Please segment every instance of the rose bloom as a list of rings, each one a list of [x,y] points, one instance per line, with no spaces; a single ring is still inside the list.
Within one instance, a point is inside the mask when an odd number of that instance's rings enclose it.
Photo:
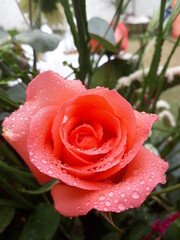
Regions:
[[[172,37],[176,39],[180,36],[180,12],[174,21],[172,25]],[[172,4],[172,10],[174,8],[177,3],[177,0],[174,0]]]
[[[142,146],[149,133],[153,122],[157,120],[157,115],[151,114],[141,113],[132,109],[131,105],[115,91],[101,87],[94,89],[87,90],[79,80],[75,81],[70,81],[64,79],[54,72],[49,71],[40,74],[28,85],[26,102],[22,106],[3,122],[3,136],[16,150],[22,157],[40,183],[44,183],[53,179],[58,179],[59,183],[54,186],[51,192],[55,203],[55,207],[57,211],[66,216],[75,216],[84,215],[94,208],[100,211],[105,211],[121,212],[127,209],[132,208],[139,207],[158,183],[165,183],[165,172],[168,168],[168,164],[151,152]]]
[[[128,31],[125,25],[120,22],[119,21],[114,32],[114,36],[115,42],[116,44],[122,40],[119,50],[124,50],[124,52],[127,48],[128,44]],[[99,43],[96,40],[92,39],[91,39],[89,43],[91,47],[91,51],[93,52],[95,50]],[[103,46],[100,44],[97,50],[97,53],[101,54],[100,53],[102,52]],[[112,28],[114,24],[114,21],[111,25]]]

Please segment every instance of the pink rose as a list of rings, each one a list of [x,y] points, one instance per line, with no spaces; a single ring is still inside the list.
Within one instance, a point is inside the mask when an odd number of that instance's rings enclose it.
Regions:
[[[120,22],[119,21],[114,32],[114,36],[115,42],[116,44],[122,40],[119,50],[124,50],[124,52],[127,48],[128,44],[128,31],[125,25]],[[89,43],[90,43],[91,47],[91,51],[93,52],[96,48],[98,46],[98,42],[96,40],[92,39],[91,39]],[[102,52],[103,46],[100,44],[97,50],[97,53],[101,54],[100,53]],[[114,24],[114,21],[111,25],[112,28]]]
[[[52,196],[54,200],[56,210],[66,216],[75,216],[87,214],[92,208],[102,211],[107,211],[120,212],[130,208],[139,207],[158,183],[165,183],[165,172],[168,168],[168,164],[142,146],[149,133],[152,123],[157,120],[157,116],[152,114],[141,113],[132,109],[130,104],[114,90],[109,90],[103,87],[89,90],[86,90],[80,81],[73,81],[65,80],[57,74],[50,71],[38,75],[28,86],[27,91],[26,103],[3,122],[3,135],[8,142],[13,146],[22,157],[41,184],[54,178],[59,179],[59,183],[52,188]]]

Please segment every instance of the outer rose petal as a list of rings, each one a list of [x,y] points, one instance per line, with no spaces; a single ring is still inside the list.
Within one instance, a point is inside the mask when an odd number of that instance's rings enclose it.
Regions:
[[[34,165],[30,162],[29,157],[27,150],[27,138],[29,134],[29,128],[31,120],[39,109],[40,109],[44,106],[55,105],[59,105],[77,95],[81,92],[86,90],[80,81],[69,81],[64,79],[57,74],[51,71],[48,71],[38,75],[28,86],[27,91],[27,96],[26,103],[22,106],[3,122],[3,135],[4,137],[22,157],[33,173],[40,183],[50,180],[49,177],[40,172]]]
[[[92,208],[94,208],[100,211],[105,211],[121,212],[126,210],[130,208],[135,208],[139,207],[154,188],[158,183],[165,183],[165,174],[164,174],[168,167],[168,164],[161,159],[155,155],[151,153],[146,149],[143,146],[133,160],[128,166],[124,177],[120,183],[114,185],[113,187],[98,191],[88,191],[65,185],[61,184],[58,184],[54,186],[51,192],[53,198],[55,203],[56,210],[65,216],[75,216],[84,215],[88,213]]]
[[[47,71],[38,75],[28,86],[27,91],[27,97],[26,101],[33,101],[39,106],[44,106],[46,107],[50,105],[60,105],[66,101],[74,97],[80,93],[86,90],[84,86],[79,80],[73,81],[63,79],[63,78],[56,73],[55,73],[51,71]]]

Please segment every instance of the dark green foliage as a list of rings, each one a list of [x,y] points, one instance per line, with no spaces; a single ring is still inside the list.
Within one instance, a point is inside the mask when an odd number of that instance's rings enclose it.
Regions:
[[[155,126],[147,142],[156,147],[160,154],[169,164],[169,169],[167,173],[167,185],[157,187],[140,208],[136,209],[131,209],[121,213],[100,213],[95,210],[90,211],[87,215],[74,218],[63,217],[55,211],[50,191],[58,181],[55,179],[42,185],[37,182],[35,178],[21,158],[0,135],[0,240],[129,240],[141,240],[148,235],[152,234],[151,240],[161,237],[159,231],[152,233],[151,227],[157,220],[161,222],[167,219],[176,212],[180,212],[180,199],[179,195],[180,183],[179,161],[180,153],[180,119],[177,100],[172,111],[175,116],[176,126],[172,127],[161,121]],[[82,82],[87,84],[88,88],[93,88],[100,86],[115,89],[129,101],[135,109],[151,112],[156,111],[156,103],[162,93],[167,89],[170,96],[179,99],[179,87],[170,92],[169,88],[179,84],[179,74],[174,75],[174,81],[168,82],[166,72],[171,58],[179,45],[180,37],[174,44],[161,72],[157,73],[161,57],[161,52],[164,42],[167,38],[172,21],[180,11],[180,1],[171,14],[164,22],[164,12],[167,8],[166,0],[161,0],[161,8],[151,21],[146,32],[140,37],[141,45],[135,60],[134,56],[128,60],[122,59],[118,56],[117,45],[115,45],[113,30],[106,21],[99,18],[93,18],[87,22],[85,0],[52,0],[34,0],[42,12],[52,14],[57,7],[58,2],[62,3],[79,56],[79,66],[75,69],[72,64],[66,63],[71,67],[77,78],[80,78]],[[18,43],[27,43],[38,52],[45,52],[54,49],[60,41],[60,37],[43,33],[39,30],[33,30],[26,33],[8,32],[0,28],[0,123],[25,101],[27,84],[39,73],[33,70],[29,63],[24,51]],[[149,71],[133,81],[129,84],[118,87],[118,79],[129,75],[139,69],[144,70],[141,64],[148,44],[153,38],[157,41]],[[170,239],[178,240],[180,235],[180,220],[176,219],[165,232],[161,239],[166,240]],[[93,37],[103,48],[102,52],[95,63],[95,52],[90,53],[89,41]],[[128,1],[118,0],[117,8],[112,20],[117,22]],[[18,79],[22,81],[10,88],[8,83]],[[98,65],[103,55],[108,59],[104,64]],[[34,51],[34,66],[38,55]],[[171,101],[166,95],[166,100]],[[0,126],[0,134],[3,130]]]

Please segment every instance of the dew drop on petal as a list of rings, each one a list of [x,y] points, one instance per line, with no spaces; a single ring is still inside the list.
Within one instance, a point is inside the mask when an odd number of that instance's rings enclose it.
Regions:
[[[145,183],[144,179],[143,181],[142,179],[140,182],[141,185],[144,185]]]
[[[118,205],[118,209],[122,211],[125,210],[125,207],[123,203],[119,203]]]
[[[47,173],[49,174],[53,174],[53,171],[52,170],[48,170]]]
[[[118,203],[119,200],[116,198],[114,199],[114,203]]]
[[[104,195],[100,195],[99,198],[100,201],[104,201],[105,200],[105,196]]]
[[[47,164],[47,161],[43,159],[42,158],[42,163]]]
[[[110,206],[112,204],[108,201],[106,201],[105,204],[106,206]]]
[[[132,196],[134,199],[138,199],[139,197],[139,196],[138,192],[133,192]]]
[[[125,193],[122,193],[120,194],[123,199],[125,197]]]
[[[109,192],[109,196],[111,197],[115,194],[113,192]]]
[[[90,205],[90,201],[87,201],[86,204],[86,206],[89,206]]]

